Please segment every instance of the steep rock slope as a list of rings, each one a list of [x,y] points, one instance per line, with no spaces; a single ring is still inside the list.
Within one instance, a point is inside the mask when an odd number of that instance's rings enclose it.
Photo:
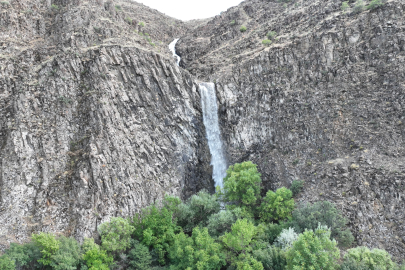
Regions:
[[[272,1],[250,0],[225,12],[181,38],[177,49],[183,60],[181,65],[200,79],[215,81],[220,108],[221,126],[229,163],[251,160],[259,164],[267,189],[274,189],[280,186],[289,186],[293,179],[302,179],[306,181],[304,190],[298,201],[330,200],[335,202],[347,215],[359,245],[384,248],[398,258],[404,258],[405,244],[404,204],[405,190],[405,99],[404,70],[405,60],[404,1],[388,1],[381,7],[371,11],[367,10],[356,14],[349,10],[345,15],[340,9],[342,1],[294,1],[286,5]],[[263,46],[261,42],[269,31],[276,31],[278,36],[269,47]],[[239,31],[240,25],[245,25],[248,30],[243,33]]]
[[[0,60],[0,225],[0,245],[4,248],[8,243],[25,241],[33,231],[49,231],[71,235],[79,239],[93,235],[98,224],[113,216],[128,216],[168,194],[187,196],[202,188],[212,188],[209,154],[202,118],[199,91],[191,75],[176,66],[167,47],[172,38],[183,33],[189,26],[139,4],[128,1],[15,1],[0,6],[1,41]]]

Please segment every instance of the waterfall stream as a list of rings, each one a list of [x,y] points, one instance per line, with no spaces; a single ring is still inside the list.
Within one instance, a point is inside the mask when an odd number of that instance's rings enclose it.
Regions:
[[[214,83],[200,83],[199,86],[201,96],[201,100],[203,113],[203,119],[204,125],[206,129],[206,134],[211,155],[211,164],[213,167],[213,173],[212,177],[215,183],[215,187],[219,186],[222,190],[223,186],[223,178],[225,178],[227,166],[222,147],[222,143],[220,133],[218,117],[218,109],[216,96],[215,87]],[[173,56],[177,61],[177,65],[179,65],[181,58],[176,54],[175,47],[176,44],[179,39],[175,39],[169,44],[169,48],[173,54]]]
[[[176,65],[177,63],[178,67],[181,59],[180,56],[177,55],[175,50],[175,46],[179,39],[177,39],[173,40],[169,45],[169,48],[173,55],[173,56],[176,60]]]
[[[222,143],[220,133],[218,117],[218,109],[216,96],[215,87],[214,83],[200,83],[199,86],[201,97],[203,115],[203,119],[204,125],[206,129],[206,133],[209,147],[211,155],[211,164],[213,167],[213,178],[215,182],[215,187],[219,186],[223,189],[223,178],[225,178],[227,166],[222,147]]]

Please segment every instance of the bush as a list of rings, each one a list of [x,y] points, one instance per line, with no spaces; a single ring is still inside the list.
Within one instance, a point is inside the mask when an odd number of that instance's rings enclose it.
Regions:
[[[381,1],[383,0],[372,0],[367,7],[367,9],[372,10],[379,7],[384,5],[385,4]]]
[[[7,255],[2,255],[4,256],[0,256],[0,269],[5,270],[15,270],[16,268],[16,266],[14,260],[10,259]]]
[[[10,248],[5,251],[5,253],[11,260],[15,261],[16,269],[20,270],[24,268],[27,269],[36,269],[40,267],[40,265],[37,261],[42,257],[39,247],[34,243],[30,242],[22,245],[14,243],[10,243]]]
[[[302,181],[298,180],[293,180],[292,184],[291,185],[290,190],[292,191],[293,197],[294,197],[299,194],[302,190],[304,186],[305,181],[301,180]]]
[[[348,1],[344,1],[343,3],[342,1],[341,10],[345,13],[350,7],[348,3]]]
[[[266,248],[253,251],[252,256],[258,261],[262,263],[264,270],[284,270],[286,266],[286,257],[284,252],[278,248],[270,246]]]
[[[60,244],[59,245],[59,249],[52,257],[52,261],[50,265],[54,270],[76,270],[80,262],[81,256],[81,249],[77,241],[73,238],[67,238],[63,236],[58,239]]]
[[[360,265],[366,265],[367,269],[374,270],[379,270],[381,269],[386,270],[390,270],[395,269],[396,265],[392,260],[390,254],[384,250],[378,249],[373,249],[371,250],[363,246],[358,247],[354,248],[348,250],[344,257],[345,261],[349,261],[352,260]]]
[[[234,266],[240,265],[240,260],[245,259],[239,256],[241,254],[250,254],[253,250],[253,246],[256,241],[255,237],[257,233],[257,229],[251,221],[247,219],[239,219],[232,225],[231,232],[226,233],[220,238],[226,250],[227,255],[227,259],[230,264]]]
[[[364,1],[362,0],[357,0],[355,3],[353,10],[354,13],[359,13],[363,11],[364,11],[365,7]]]
[[[292,216],[292,220],[291,224],[298,233],[302,233],[306,229],[315,230],[319,223],[328,226],[331,230],[331,236],[336,239],[341,247],[349,247],[354,240],[354,238],[350,231],[346,227],[347,219],[343,217],[341,213],[338,211],[333,203],[326,201],[322,201],[312,204],[305,204],[301,205],[293,211]]]
[[[340,256],[340,253],[335,240],[330,240],[330,230],[325,227],[319,226],[315,231],[309,230],[305,230],[294,243],[292,247],[288,250],[286,255],[287,259],[287,269],[291,270],[296,269],[317,269],[332,270],[338,268],[338,260]]]
[[[135,240],[134,239],[132,244],[133,248],[129,251],[129,256],[130,260],[129,265],[133,268],[131,269],[142,270],[149,270],[152,262],[152,257],[148,249],[149,248]]]
[[[249,161],[241,163],[237,163],[234,165],[229,167],[226,177],[224,179],[224,201],[230,203],[231,203],[230,207],[240,207],[250,212],[253,212],[255,206],[260,199],[261,185],[261,174],[257,170],[257,165],[256,165]]]
[[[235,208],[231,210],[224,210],[210,216],[208,222],[207,227],[209,232],[212,237],[218,237],[226,232],[230,231],[232,226],[238,218],[239,219],[246,218],[241,208]]]
[[[239,255],[237,259],[233,265],[237,267],[235,268],[238,270],[262,270],[264,269],[262,263],[258,261],[252,256],[249,254],[248,254],[243,253]]]
[[[275,242],[276,242],[276,246],[277,246],[284,250],[290,248],[297,239],[298,239],[299,235],[296,233],[295,232],[293,228],[289,228],[287,229],[283,229],[283,230],[277,238]]]
[[[191,238],[182,232],[176,235],[175,234],[173,246],[169,249],[169,257],[172,263],[169,269],[197,269],[219,269],[226,264],[225,260],[225,256],[222,252],[221,247],[218,243],[215,243],[208,233],[208,229],[204,228],[200,230],[199,228],[194,228]]]
[[[268,32],[266,36],[270,39],[272,40],[277,36],[277,32],[273,31],[269,31],[271,32]]]
[[[85,263],[88,268],[88,270],[109,270],[109,266],[113,263],[113,257],[108,255],[107,255],[106,251],[100,249],[98,245],[94,243],[94,239],[90,238],[92,239],[85,239],[82,247],[84,253],[82,257]]]
[[[266,46],[268,46],[272,44],[272,41],[268,39],[264,39],[266,40],[262,40],[262,44]]]
[[[133,225],[135,228],[134,235],[137,240],[149,247],[152,247],[158,255],[160,264],[165,265],[165,254],[173,242],[174,236],[180,229],[173,220],[173,210],[174,206],[172,205],[159,208],[155,205],[151,206],[143,209],[141,214],[136,214],[133,220]]]
[[[59,10],[59,6],[54,4],[52,4],[51,7],[51,9],[55,11]]]
[[[119,5],[115,5],[115,9],[118,11],[121,11],[122,9],[123,8]]]
[[[219,212],[221,207],[216,195],[211,195],[205,191],[201,191],[188,199],[186,203],[181,203],[178,207],[177,213],[175,213],[175,217],[177,217],[177,224],[183,228],[184,232],[191,233],[194,227],[200,226],[201,227],[206,227],[208,223],[210,216]]]
[[[236,23],[235,19],[234,21],[233,19],[230,23],[231,26],[235,25]]]
[[[246,26],[241,25],[243,26],[240,27],[240,32],[245,32],[247,30]]]
[[[105,222],[98,226],[98,231],[101,237],[102,242],[102,246],[106,251],[110,252],[114,252],[123,251],[130,247],[130,243],[131,235],[135,228],[131,226],[129,220],[125,219],[121,217],[113,217],[109,222]]]
[[[370,270],[370,268],[366,266],[363,262],[356,262],[355,260],[351,259],[345,259],[340,266],[340,270]]]
[[[139,22],[139,24],[138,25],[142,27],[146,26],[145,25],[145,23],[143,22]]]
[[[53,234],[49,233],[40,232],[39,234],[33,234],[32,237],[33,241],[39,248],[42,255],[42,257],[37,262],[41,263],[46,266],[51,265],[52,261],[52,257],[58,252],[60,246],[60,242],[57,240]]]
[[[291,213],[294,208],[295,203],[292,197],[292,191],[284,187],[283,187],[276,190],[276,192],[269,190],[264,198],[259,210],[260,214],[261,221],[268,222],[274,220],[283,220],[291,216]]]

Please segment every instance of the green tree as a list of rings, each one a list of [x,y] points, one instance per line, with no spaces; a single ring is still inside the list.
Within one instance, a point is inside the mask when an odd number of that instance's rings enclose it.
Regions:
[[[236,266],[236,270],[262,270],[264,269],[262,263],[258,261],[250,254],[246,254],[242,253],[243,254],[240,254],[234,264]]]
[[[132,268],[130,269],[139,270],[149,270],[152,262],[152,257],[150,254],[148,247],[142,244],[135,240],[132,245],[133,247],[129,252],[130,263],[129,264]]]
[[[287,265],[285,252],[281,250],[282,249],[275,247],[269,246],[265,248],[253,251],[252,256],[258,261],[262,263],[264,270],[284,270],[286,266]]]
[[[152,247],[157,252],[159,259],[159,263],[163,265],[165,264],[165,255],[172,244],[176,233],[180,231],[180,227],[177,226],[173,218],[173,209],[170,207],[166,207],[158,208],[155,204],[142,210],[141,214],[136,214],[133,220],[133,225],[135,228],[133,236],[142,243],[149,247]]]
[[[331,236],[336,239],[341,247],[349,247],[355,239],[349,229],[346,229],[347,219],[343,217],[340,211],[336,207],[333,203],[326,201],[321,201],[313,204],[301,204],[293,211],[292,216],[292,220],[291,224],[298,233],[302,233],[306,229],[315,230],[319,223],[326,226],[331,229]]]
[[[33,242],[38,246],[42,255],[42,257],[37,262],[41,263],[46,266],[51,264],[52,262],[52,258],[58,251],[60,246],[60,242],[57,240],[53,234],[49,233],[40,232],[39,234],[33,234],[32,237]]]
[[[340,256],[340,252],[338,248],[335,240],[330,240],[330,230],[320,225],[315,231],[309,230],[305,230],[294,243],[292,247],[287,252],[287,269],[291,270],[295,270],[299,269],[304,270],[335,270],[338,266],[338,260]]]
[[[16,269],[38,269],[41,267],[37,260],[41,259],[42,255],[39,248],[36,244],[32,242],[27,242],[29,243],[23,244],[11,243],[9,249],[5,250],[5,254],[11,259],[15,261]]]
[[[81,249],[77,241],[73,238],[69,238],[62,236],[58,239],[59,243],[59,248],[57,252],[53,256],[50,265],[54,270],[76,270],[80,262],[81,256]]]
[[[285,219],[291,216],[291,213],[294,208],[295,203],[293,198],[292,200],[292,191],[284,187],[283,187],[276,190],[276,192],[269,190],[264,198],[260,207],[260,215],[261,221],[266,222],[281,220]]]
[[[172,263],[170,269],[206,270],[211,269],[219,269],[225,265],[225,256],[222,252],[221,247],[218,243],[215,243],[213,238],[210,237],[207,227],[200,230],[197,226],[196,228],[194,228],[191,238],[182,232],[174,236],[174,242],[169,251],[169,257]]]
[[[230,231],[232,226],[235,222],[237,219],[241,219],[244,217],[243,214],[243,210],[240,208],[235,208],[231,210],[229,210],[229,209],[221,211],[217,213],[212,215],[209,217],[207,227],[210,234],[210,235],[214,237],[218,237],[226,232]]]
[[[113,263],[113,257],[108,255],[105,250],[101,250],[99,246],[98,245],[94,243],[94,239],[90,238],[86,238],[88,239],[85,239],[82,247],[84,253],[82,257],[85,263],[88,268],[88,270],[109,270],[109,266]]]
[[[201,227],[206,227],[208,223],[210,216],[219,212],[221,207],[220,203],[218,200],[217,195],[211,195],[205,191],[201,191],[196,194],[190,197],[185,203],[181,203],[178,207],[177,213],[175,213],[175,217],[177,217],[177,224],[183,228],[184,232],[191,233],[194,227],[200,226]]]
[[[130,247],[130,243],[131,235],[134,231],[135,228],[130,224],[129,220],[121,217],[114,217],[108,222],[103,223],[98,227],[98,231],[101,237],[102,242],[102,246],[106,251],[110,252],[114,252],[123,251]]]
[[[257,165],[256,165],[249,161],[241,163],[237,163],[232,166],[228,168],[226,177],[224,179],[224,202],[231,203],[230,207],[236,207],[240,206],[241,208],[250,212],[253,212],[254,208],[259,202],[260,198],[261,186],[261,174],[257,170]]]
[[[2,255],[4,256],[0,256],[0,269],[5,270],[15,270],[16,268],[15,261],[11,259],[6,255]]]
[[[370,250],[369,248],[362,246],[354,248],[348,250],[344,257],[345,261],[349,260],[353,260],[358,263],[364,264],[368,269],[373,270],[379,270],[383,269],[386,270],[390,270],[395,269],[396,265],[392,260],[390,254],[384,250],[378,249],[374,249]]]

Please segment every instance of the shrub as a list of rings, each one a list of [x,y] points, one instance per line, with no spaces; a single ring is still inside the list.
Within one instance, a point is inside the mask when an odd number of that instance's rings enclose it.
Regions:
[[[109,265],[113,264],[113,257],[108,255],[107,255],[106,251],[100,249],[98,245],[94,243],[94,239],[90,238],[92,239],[85,239],[82,247],[84,253],[82,257],[85,263],[88,268],[88,270],[109,270]]]
[[[173,209],[166,207],[159,208],[155,205],[143,209],[141,214],[136,214],[133,219],[133,225],[135,228],[134,235],[137,240],[149,247],[154,248],[159,258],[159,263],[163,265],[165,264],[165,255],[170,246],[173,242],[174,236],[180,229],[173,220]]]
[[[15,243],[10,243],[10,248],[5,251],[5,253],[11,260],[15,261],[16,269],[22,269],[23,267],[27,269],[35,269],[40,267],[40,265],[37,261],[42,257],[39,247],[34,243],[30,242],[22,245]]]
[[[51,9],[55,11],[59,10],[59,6],[54,4],[52,4],[51,7]]]
[[[268,39],[264,39],[266,40],[262,40],[262,44],[266,46],[268,46],[272,44],[272,41]]]
[[[241,25],[243,26],[240,27],[240,32],[245,32],[247,30],[246,26]]]
[[[390,254],[384,250],[378,249],[373,249],[371,250],[363,246],[358,247],[354,248],[348,250],[344,257],[345,261],[348,260],[352,260],[357,263],[364,264],[368,269],[373,270],[381,270],[379,269],[390,270],[395,269],[396,265],[392,260]]]
[[[234,21],[233,19],[230,23],[231,26],[235,25],[236,23],[235,19]]]
[[[115,9],[118,11],[121,11],[122,9],[123,8],[119,5],[115,5]]]
[[[288,250],[286,255],[287,259],[287,269],[291,270],[296,269],[317,269],[332,270],[338,267],[337,263],[340,256],[340,253],[335,240],[330,240],[330,230],[325,227],[319,226],[315,231],[309,230],[305,230],[294,243],[292,247]]]
[[[59,249],[60,245],[60,243],[55,237],[53,234],[49,233],[40,232],[39,234],[33,234],[32,237],[33,241],[39,248],[42,255],[42,257],[37,262],[41,263],[46,266],[51,264],[52,262],[52,258],[56,253]]]
[[[299,181],[301,180],[293,180],[292,184],[291,185],[290,190],[292,191],[293,197],[294,197],[299,194],[302,190],[305,182],[303,180]]]
[[[207,227],[200,230],[199,228],[194,228],[191,238],[182,232],[176,235],[175,234],[173,246],[169,249],[169,257],[172,263],[170,269],[215,269],[219,269],[226,264],[225,261],[225,256],[222,252],[220,244],[214,242],[214,239],[209,236]]]
[[[318,223],[328,226],[331,230],[331,236],[336,239],[341,247],[349,247],[354,240],[354,238],[350,231],[346,227],[347,219],[343,217],[334,204],[330,202],[326,201],[322,201],[312,204],[303,204],[293,211],[292,216],[292,220],[291,224],[298,233],[302,233],[306,229],[316,230]]]
[[[252,256],[249,254],[248,254],[243,253],[239,255],[237,259],[233,265],[237,267],[235,268],[238,270],[262,270],[264,269],[262,263],[258,261]]]
[[[280,222],[280,223],[267,223],[264,229],[265,241],[271,244],[273,244],[277,238],[283,230],[289,228],[289,224],[284,222]]]
[[[370,268],[366,266],[363,262],[357,262],[353,259],[345,259],[340,266],[340,270],[370,270]]]
[[[253,250],[253,246],[256,241],[255,237],[257,233],[257,229],[251,221],[247,219],[238,219],[232,226],[231,231],[220,237],[220,239],[224,246],[227,254],[227,259],[230,264],[236,267],[241,267],[240,261],[246,259],[245,257],[240,257],[240,255],[245,255],[250,254]],[[245,269],[250,269],[249,267]]]
[[[289,228],[287,229],[283,229],[283,230],[277,238],[275,242],[276,242],[276,246],[278,246],[282,249],[284,250],[290,248],[297,239],[298,239],[299,235],[296,233],[295,232],[293,228]]]
[[[126,17],[125,20],[128,24],[132,24],[132,19],[128,17]]]
[[[224,179],[224,201],[233,204],[229,206],[232,208],[240,206],[243,209],[253,212],[253,207],[256,205],[260,198],[261,186],[261,174],[257,170],[257,165],[256,165],[249,161],[241,163],[237,163],[234,165],[229,167],[226,177]]]
[[[365,7],[364,1],[362,0],[357,0],[355,3],[353,10],[354,13],[359,13],[363,11],[364,11]]]
[[[348,3],[348,1],[344,1],[343,3],[342,1],[341,10],[345,13],[350,7]]]
[[[149,251],[149,248],[135,240],[134,239],[132,244],[133,248],[129,251],[129,256],[130,260],[129,264],[133,269],[142,270],[146,270],[150,269],[150,266],[152,262],[152,257]]]
[[[5,270],[15,270],[16,268],[16,266],[14,260],[10,259],[7,255],[2,255],[4,256],[0,256],[0,269]]]
[[[73,238],[67,238],[63,236],[58,239],[60,244],[59,245],[59,249],[52,257],[52,261],[49,265],[55,270],[76,270],[80,262],[81,256],[81,249],[77,241]]]
[[[138,25],[142,27],[146,26],[145,25],[145,23],[143,22],[139,22]]]
[[[373,10],[374,9],[384,5],[385,4],[381,1],[383,0],[372,0],[367,7],[367,9]]]
[[[102,246],[106,251],[110,252],[114,252],[123,251],[130,247],[130,241],[131,235],[135,228],[131,226],[129,220],[125,219],[121,217],[114,217],[108,222],[103,223],[98,227],[98,231],[101,237],[102,242]]]
[[[216,195],[211,195],[205,191],[201,191],[188,199],[185,203],[181,203],[178,207],[177,213],[175,213],[175,217],[177,217],[177,223],[182,227],[185,232],[191,233],[194,227],[200,226],[201,227],[206,227],[208,223],[210,216],[220,211],[221,206],[218,200]]]
[[[273,31],[269,31],[271,32],[268,32],[266,36],[270,39],[272,40],[277,36],[277,32]]]
[[[236,220],[242,217],[242,211],[240,208],[236,208],[232,210],[224,210],[210,216],[207,223],[207,227],[209,232],[212,237],[218,237],[226,232],[230,231],[232,226]]]
[[[264,198],[259,210],[260,212],[260,217],[262,221],[267,222],[274,220],[283,220],[290,216],[295,204],[292,198],[292,192],[288,189],[283,187],[276,190],[276,192],[269,190]]]
[[[286,266],[286,257],[284,252],[278,248],[270,246],[266,248],[253,251],[252,256],[258,261],[262,263],[264,270],[284,270]]]

